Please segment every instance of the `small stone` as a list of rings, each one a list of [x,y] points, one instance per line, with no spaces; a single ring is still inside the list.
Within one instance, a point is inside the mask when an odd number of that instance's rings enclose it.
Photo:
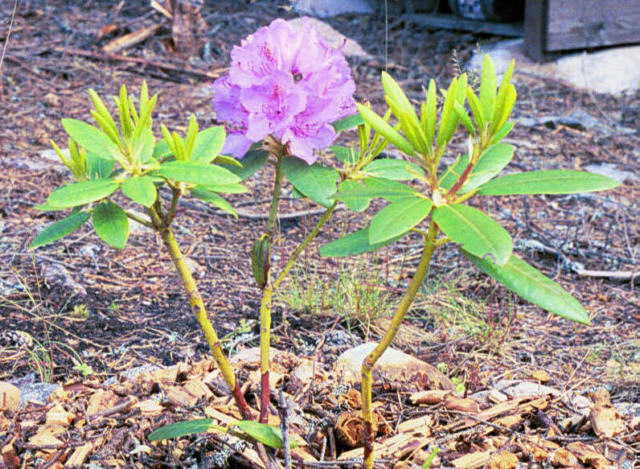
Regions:
[[[52,107],[58,107],[60,104],[60,98],[55,94],[50,92],[46,94],[44,98],[44,102],[48,105]]]
[[[541,384],[529,382],[520,382],[513,386],[501,390],[503,393],[513,398],[517,398],[531,396],[542,396],[551,394],[555,396],[560,394],[559,390]]]
[[[13,412],[17,411],[19,407],[21,394],[20,389],[13,385],[9,383],[5,382],[0,382],[0,411],[9,410]]]
[[[430,389],[452,389],[453,385],[445,375],[432,365],[392,348],[388,348],[379,359],[373,370],[373,378],[375,382],[381,379],[394,382],[403,382],[414,381],[423,385],[425,377]],[[343,352],[338,358],[335,365],[335,370],[338,374],[342,374],[348,383],[359,383],[361,379],[361,365],[368,354],[375,348],[376,343],[369,342]]]

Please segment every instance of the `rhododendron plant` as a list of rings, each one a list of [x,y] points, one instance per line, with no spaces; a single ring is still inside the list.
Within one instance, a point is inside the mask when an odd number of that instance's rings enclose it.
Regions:
[[[544,170],[498,176],[514,156],[514,147],[501,141],[512,129],[514,123],[509,121],[516,99],[516,88],[511,82],[514,65],[513,61],[498,86],[493,61],[485,56],[478,91],[468,83],[466,74],[455,77],[447,89],[438,92],[435,82],[430,81],[418,115],[404,92],[390,75],[383,71],[382,84],[389,109],[383,118],[366,105],[357,105],[364,122],[401,151],[406,165],[405,171],[394,170],[393,165],[378,160],[378,170],[389,179],[412,181],[410,185],[397,182],[383,184],[370,177],[341,189],[334,197],[352,206],[366,207],[373,198],[381,198],[390,202],[374,215],[369,226],[323,246],[320,251],[324,256],[345,256],[374,250],[398,240],[411,232],[421,234],[422,253],[414,274],[382,339],[363,361],[361,368],[361,390],[364,427],[364,460],[366,469],[372,469],[374,462],[374,435],[372,396],[372,371],[377,361],[392,342],[425,279],[434,252],[442,246],[459,249],[474,265],[523,298],[551,312],[573,321],[589,323],[589,315],[579,302],[559,285],[546,277],[515,254],[511,237],[501,225],[483,211],[466,203],[474,196],[495,196],[525,194],[566,194],[610,189],[618,185],[616,181],[601,175],[578,171]],[[443,157],[459,128],[466,137],[466,154],[458,155],[452,163],[441,169]],[[387,123],[390,113],[397,119],[396,127]],[[368,145],[368,131],[360,139],[362,145]],[[438,93],[445,96],[440,107],[437,100]]]
[[[323,150],[335,140],[336,133],[331,123],[356,112],[354,97],[355,86],[350,69],[341,51],[328,45],[306,19],[295,26],[281,19],[277,19],[268,26],[261,28],[234,47],[231,53],[231,66],[228,74],[215,81],[213,87],[215,94],[213,101],[218,120],[224,122],[229,136],[222,151],[241,159],[253,144],[269,136],[275,139],[285,148],[288,154],[298,157],[312,165],[318,158],[318,150]]]

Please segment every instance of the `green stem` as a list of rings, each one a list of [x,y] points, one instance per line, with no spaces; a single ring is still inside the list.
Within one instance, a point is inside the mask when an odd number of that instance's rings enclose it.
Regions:
[[[282,178],[283,174],[282,164],[283,156],[276,155],[277,161],[275,167],[275,173],[273,195],[269,211],[267,225],[267,229],[273,238],[275,234],[276,224],[279,204],[281,197]]]
[[[214,358],[228,387],[232,393],[242,415],[246,419],[253,418],[249,407],[240,389],[237,385],[235,375],[226,356],[223,351],[216,331],[208,317],[200,292],[170,227],[164,223],[163,218],[156,208],[149,208],[148,212],[153,222],[155,228],[159,233],[179,274],[189,299],[189,303],[196,318],[207,340]]]
[[[148,228],[155,229],[155,226],[149,221],[141,217],[136,214],[129,211],[125,211],[125,213],[127,217]]]
[[[172,192],[172,198],[170,208],[166,215],[165,214],[164,222],[168,227],[173,220],[175,216],[178,202],[181,192],[179,187],[175,187],[171,186]]]
[[[268,423],[268,407],[270,399],[269,371],[270,355],[271,308],[272,289],[270,283],[270,274],[267,270],[266,277],[266,283],[263,290],[260,309],[260,344],[261,366],[261,380],[260,413],[259,421],[262,423]],[[275,237],[278,210],[281,197],[281,192],[283,171],[282,168],[283,155],[276,155],[275,174],[272,200],[269,210],[267,225],[267,230],[271,243]]]
[[[374,455],[373,449],[374,443],[372,401],[372,370],[376,362],[393,341],[405,316],[425,278],[429,264],[436,246],[435,240],[438,232],[438,228],[435,222],[431,221],[425,241],[424,247],[419,264],[413,277],[383,338],[369,354],[365,359],[361,367],[362,383],[361,395],[362,399],[362,414],[365,426],[364,437],[364,461],[366,469],[373,469]]]

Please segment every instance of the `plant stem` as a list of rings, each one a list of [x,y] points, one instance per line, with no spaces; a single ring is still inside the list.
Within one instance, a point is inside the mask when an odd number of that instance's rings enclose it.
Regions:
[[[149,221],[141,217],[136,214],[129,211],[124,211],[127,216],[127,217],[146,227],[153,229],[155,229],[155,226]]]
[[[270,359],[271,304],[271,300],[273,290],[270,284],[270,272],[266,273],[266,282],[262,296],[260,310],[260,343],[261,377],[260,414],[259,421],[262,423],[268,423],[268,409],[270,398],[269,367]],[[283,155],[276,155],[275,174],[273,192],[271,204],[269,210],[267,225],[267,230],[271,243],[275,237],[277,217],[279,205],[281,197],[282,175],[283,174],[282,165]]]
[[[181,278],[184,287],[188,295],[190,306],[207,340],[214,358],[222,374],[225,381],[231,392],[244,419],[253,419],[251,411],[236,381],[236,377],[222,348],[216,331],[209,319],[200,292],[170,227],[164,222],[162,217],[156,208],[149,208],[148,212],[167,249],[174,264]]]
[[[179,197],[180,197],[181,193],[180,188],[171,186],[172,194],[172,198],[170,208],[165,217],[164,221],[167,226],[171,224],[175,216]]]
[[[269,211],[269,214],[267,224],[267,230],[271,233],[272,239],[275,234],[276,224],[279,205],[281,198],[281,192],[283,171],[282,166],[283,156],[276,155],[277,159],[275,167],[275,173],[273,195]]]
[[[316,238],[322,228],[330,218],[336,208],[338,201],[334,201],[332,205],[326,210],[313,228],[297,248],[293,251],[284,267],[277,277],[272,286],[273,290],[277,289],[277,288],[286,277],[299,257],[312,240]]]
[[[420,261],[415,273],[391,321],[390,325],[381,341],[377,344],[373,351],[368,354],[361,367],[362,382],[361,387],[362,403],[362,414],[364,421],[364,463],[366,469],[373,469],[374,455],[373,449],[374,443],[372,400],[372,370],[376,362],[393,341],[404,318],[425,278],[429,264],[436,246],[435,242],[438,231],[436,223],[432,220],[429,227]]]

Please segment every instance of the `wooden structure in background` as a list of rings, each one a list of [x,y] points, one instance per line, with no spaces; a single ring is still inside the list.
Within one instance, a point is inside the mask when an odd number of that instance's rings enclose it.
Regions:
[[[640,43],[640,0],[526,0],[524,25],[525,47],[527,55],[537,61],[543,60],[548,53],[560,51],[608,46],[622,44]]]

